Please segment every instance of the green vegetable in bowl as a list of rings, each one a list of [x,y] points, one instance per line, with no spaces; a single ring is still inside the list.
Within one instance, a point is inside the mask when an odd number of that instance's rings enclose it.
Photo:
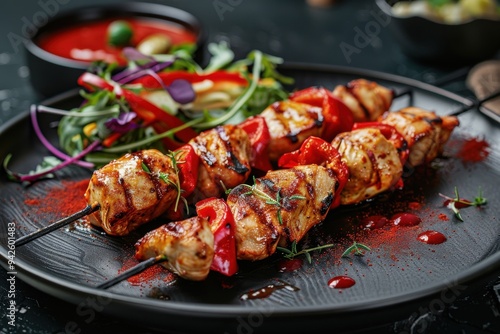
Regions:
[[[131,25],[127,22],[122,20],[118,20],[111,23],[108,28],[108,44],[115,46],[125,46],[129,44],[131,40],[133,35],[133,31]]]

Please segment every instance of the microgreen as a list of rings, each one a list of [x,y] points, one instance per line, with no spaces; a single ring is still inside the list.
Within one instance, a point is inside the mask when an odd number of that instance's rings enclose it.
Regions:
[[[480,186],[478,190],[478,194],[473,201],[466,200],[461,198],[457,187],[454,187],[455,198],[444,195],[440,193],[440,196],[446,199],[445,204],[447,208],[451,209],[454,214],[456,218],[463,222],[464,221],[460,211],[461,208],[470,207],[470,206],[479,207],[487,204],[487,199],[483,195],[481,187]]]
[[[273,205],[278,208],[277,213],[277,217],[280,225],[284,224],[282,220],[281,210],[285,202],[291,200],[305,200],[306,198],[301,195],[295,195],[282,197],[280,188],[276,191],[276,195],[274,198],[262,190],[257,188],[256,186],[255,177],[254,180],[254,185],[242,184],[242,186],[247,188],[250,190],[242,195],[250,195],[252,194],[261,199],[265,201],[266,204]]]
[[[353,244],[346,249],[341,256],[342,257],[346,257],[353,253],[356,256],[364,256],[365,252],[367,251],[371,251],[370,247],[361,243],[354,241]]]
[[[312,263],[312,259],[310,253],[311,252],[324,249],[329,248],[334,246],[334,244],[328,244],[315,247],[311,248],[303,249],[299,251],[297,249],[297,242],[294,240],[291,244],[289,249],[282,247],[277,247],[277,251],[278,250],[284,253],[284,257],[288,259],[292,259],[297,256],[304,255],[309,263]]]

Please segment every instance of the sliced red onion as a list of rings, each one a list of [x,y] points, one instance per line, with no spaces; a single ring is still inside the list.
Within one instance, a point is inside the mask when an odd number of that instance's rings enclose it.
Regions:
[[[186,104],[191,102],[195,100],[196,94],[190,82],[186,80],[182,79],[178,79],[173,81],[170,85],[165,88],[171,96],[173,100],[181,104]]]
[[[49,142],[45,137],[42,132],[37,119],[38,105],[32,105],[30,111],[32,123],[35,132],[37,136],[43,145],[55,156],[63,160],[73,159],[73,157],[69,156],[64,153],[60,151]],[[93,168],[94,164],[89,162],[76,160],[72,163],[85,168]]]
[[[106,127],[113,132],[122,133],[126,133],[135,129],[140,126],[136,123],[131,121],[136,118],[136,113],[132,112],[127,112],[125,113],[120,113],[117,118],[112,118],[106,121],[105,124]]]
[[[31,183],[37,180],[42,177],[52,173],[63,168],[75,163],[81,162],[80,159],[100,146],[100,141],[95,141],[88,146],[78,154],[63,161],[59,164],[49,169],[42,171],[38,173],[30,174],[19,174],[11,172],[10,173],[11,176],[15,177],[18,181]]]

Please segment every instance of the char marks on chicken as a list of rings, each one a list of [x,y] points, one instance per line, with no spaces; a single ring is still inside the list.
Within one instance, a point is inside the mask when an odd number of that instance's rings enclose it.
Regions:
[[[345,205],[358,203],[373,197],[382,192],[389,190],[400,180],[403,171],[403,167],[397,150],[391,142],[376,128],[365,128],[338,134],[331,144],[338,150],[349,170],[349,178],[341,194],[341,204]]]
[[[333,95],[341,100],[349,107],[353,114],[355,122],[375,121],[384,113],[389,110],[393,99],[393,91],[374,82],[363,79],[358,79],[350,82],[346,85],[337,85],[333,91]]]
[[[410,165],[414,167],[423,164],[429,163],[442,153],[445,144],[448,140],[454,128],[459,125],[459,121],[457,117],[453,116],[439,116],[434,112],[415,107],[408,107],[398,111],[385,113],[381,118],[381,122],[395,127],[397,131],[401,133],[407,142],[410,149],[408,161]]]
[[[136,250],[135,257],[140,261],[160,255],[165,255],[167,260],[161,263],[166,268],[172,272],[186,279],[197,281],[205,279],[209,273],[214,254],[214,237],[212,233],[207,219],[196,216],[185,220],[168,223],[154,230],[149,232],[134,245]]]
[[[100,209],[88,216],[91,223],[102,228],[108,235],[122,236],[127,234],[141,225],[158,217],[167,210],[175,200],[177,195],[177,190],[174,184],[178,181],[178,176],[174,169],[172,159],[168,156],[155,149],[126,154],[122,157],[111,162],[98,170],[94,171],[85,194],[85,198],[89,204],[98,203]]]
[[[258,260],[266,258],[274,253],[279,243],[301,240],[310,228],[323,221],[327,214],[333,199],[333,195],[338,184],[334,173],[328,168],[316,165],[308,165],[268,172],[264,177],[256,179],[253,188],[242,185],[232,190],[227,199],[236,223],[235,232],[238,259],[249,260]]]
[[[264,117],[270,133],[271,139],[268,147],[269,157],[271,161],[277,161],[281,155],[298,149],[306,138],[310,136],[320,136],[322,130],[323,122],[322,108],[303,103],[287,100],[283,100],[272,104],[259,115]]]
[[[202,199],[210,197],[219,197],[224,193],[225,189],[230,189],[246,181],[250,174],[251,170],[250,162],[251,156],[251,145],[247,133],[235,125],[223,125],[201,133],[190,141],[189,143],[194,149],[196,153],[200,158],[200,162],[197,185],[191,200],[195,202]]]

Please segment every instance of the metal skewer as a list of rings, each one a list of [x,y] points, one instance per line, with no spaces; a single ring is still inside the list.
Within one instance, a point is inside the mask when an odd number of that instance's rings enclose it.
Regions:
[[[105,289],[115,285],[139,273],[156,264],[166,261],[168,259],[163,255],[158,255],[158,256],[150,258],[128,269],[122,273],[115,277],[96,286],[96,288],[101,289]]]
[[[472,102],[472,104],[463,106],[463,107],[456,111],[448,115],[453,116],[457,116],[469,110],[480,107],[482,104],[495,98],[500,97],[500,91],[498,91],[482,99],[478,100]]]
[[[87,215],[100,209],[100,205],[97,203],[91,204],[93,205],[88,205],[83,209],[69,216],[63,218],[45,227],[19,238],[15,242],[16,247],[21,246],[31,241],[62,227],[67,225]]]

